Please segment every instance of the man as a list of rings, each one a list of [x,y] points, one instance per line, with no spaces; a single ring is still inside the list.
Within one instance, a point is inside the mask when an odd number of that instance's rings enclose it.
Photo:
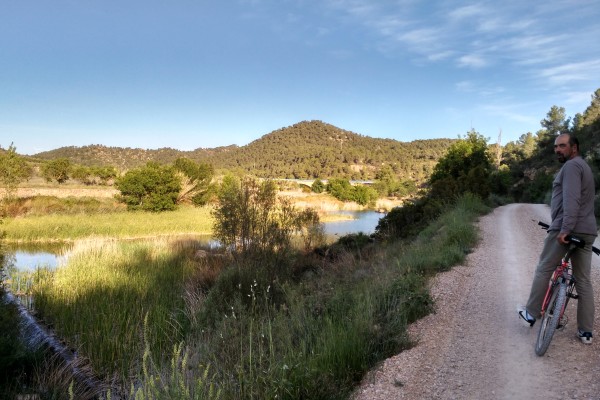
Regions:
[[[530,326],[534,325],[536,318],[540,318],[542,304],[552,273],[560,262],[568,247],[567,236],[572,234],[584,240],[586,244],[585,248],[577,250],[571,258],[576,284],[576,289],[579,296],[577,309],[578,336],[584,344],[591,344],[593,336],[594,306],[594,298],[591,280],[591,248],[597,234],[596,220],[594,213],[594,201],[595,191],[593,174],[588,164],[581,158],[578,139],[569,134],[561,134],[555,139],[554,150],[559,162],[564,164],[553,180],[551,206],[551,222],[534,276],[527,305],[518,309],[519,316]]]

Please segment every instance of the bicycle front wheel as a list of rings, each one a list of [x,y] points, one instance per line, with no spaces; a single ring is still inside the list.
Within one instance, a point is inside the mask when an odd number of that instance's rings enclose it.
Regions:
[[[548,348],[558,325],[561,316],[564,309],[567,297],[567,287],[566,283],[562,282],[552,289],[552,293],[545,313],[541,321],[537,339],[535,347],[535,351],[538,356],[544,355]]]

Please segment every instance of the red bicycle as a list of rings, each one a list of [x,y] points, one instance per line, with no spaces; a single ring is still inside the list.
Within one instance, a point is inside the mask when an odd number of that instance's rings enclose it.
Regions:
[[[572,268],[570,260],[573,253],[579,248],[585,247],[586,243],[581,239],[570,234],[566,239],[569,243],[569,247],[565,255],[553,273],[543,303],[541,313],[542,317],[535,347],[535,351],[538,356],[542,356],[547,351],[555,331],[566,324],[566,316],[563,315],[570,298],[576,299],[579,297],[574,293],[575,285],[575,278],[572,274]],[[600,250],[592,245],[592,250],[595,254],[600,256]],[[549,225],[540,221],[538,225],[547,230]]]

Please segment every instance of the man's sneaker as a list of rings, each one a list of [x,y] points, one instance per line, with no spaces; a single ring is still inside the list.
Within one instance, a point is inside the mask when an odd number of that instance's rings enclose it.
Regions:
[[[587,344],[592,344],[593,338],[593,336],[591,332],[585,332],[581,330],[578,330],[578,336],[582,343]]]
[[[521,306],[519,306],[517,310],[520,317],[521,318],[531,327],[535,324],[536,320],[537,319],[530,314],[529,314],[525,307]]]

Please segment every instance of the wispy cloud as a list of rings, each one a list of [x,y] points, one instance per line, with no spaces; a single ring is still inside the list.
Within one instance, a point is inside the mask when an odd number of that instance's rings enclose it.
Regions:
[[[591,103],[592,94],[587,91],[566,91],[564,94],[564,100],[565,104],[570,105],[575,105],[579,111],[579,112],[583,111],[581,106],[588,107]]]
[[[486,8],[481,4],[473,4],[457,8],[449,12],[448,15],[449,18],[455,21],[461,21],[466,19],[470,19],[487,14]]]
[[[410,47],[417,50],[430,48],[434,46],[439,43],[440,37],[440,31],[432,28],[422,28],[420,29],[416,29],[404,32],[400,32],[394,35],[397,40],[403,42]]]
[[[436,53],[429,53],[427,56],[427,60],[434,62],[442,61],[447,59],[451,57],[455,54],[455,52],[450,50],[443,50]]]
[[[534,124],[540,121],[539,116],[528,115],[516,110],[528,109],[528,106],[511,103],[512,104],[503,104],[497,103],[495,104],[489,104],[482,106],[482,110],[484,110],[487,114],[502,117],[514,121],[529,124]]]
[[[460,81],[455,84],[457,91],[462,92],[470,92],[474,91],[475,86],[473,82],[469,81]]]
[[[396,3],[384,2],[373,2],[366,0],[332,0],[328,3],[338,10],[354,16],[380,36],[382,41],[394,41],[394,46],[379,45],[379,48],[389,51],[408,51],[420,55],[432,62],[445,58],[436,55],[449,53],[472,54],[479,53],[478,57],[466,56],[457,59],[457,66],[479,68],[495,64],[493,60],[500,59],[507,60],[518,65],[531,65],[537,63],[546,63],[559,56],[568,57],[574,44],[574,35],[567,33],[558,34],[554,31],[562,32],[575,21],[578,10],[568,2],[559,2],[551,7],[517,1],[512,1],[492,3],[482,2],[449,8],[443,3],[436,5],[428,5],[429,9],[427,13],[420,13],[419,5],[412,1],[405,1],[394,7]],[[592,40],[594,35],[591,31],[588,40]],[[590,1],[581,3],[590,6]],[[486,51],[485,59],[481,54]]]
[[[481,55],[475,54],[468,54],[458,58],[458,65],[462,67],[481,68],[485,67],[488,63]]]
[[[507,55],[518,65],[546,64],[558,61],[565,56],[565,50],[562,44],[567,41],[567,37],[563,35],[534,34],[530,35],[524,34],[525,35],[515,36],[501,42]]]
[[[541,77],[548,80],[550,84],[563,85],[578,81],[584,81],[597,80],[598,76],[600,76],[600,59],[586,61],[575,63],[567,63],[541,69],[540,74]]]
[[[495,96],[505,92],[505,88],[501,86],[497,85],[491,85],[479,83],[478,82],[465,80],[465,81],[456,82],[455,87],[458,92],[467,93],[474,93],[478,95],[487,97],[491,96]]]
[[[343,60],[348,60],[353,58],[354,57],[354,53],[353,52],[349,50],[337,49],[338,50],[333,50],[329,53],[334,59]]]
[[[400,16],[394,15],[389,16],[384,16],[380,19],[373,22],[373,26],[379,34],[385,37],[392,37],[402,31],[405,27],[410,26],[410,22],[404,19]]]
[[[517,90],[532,92],[541,90],[548,101],[558,100],[572,102],[574,107],[589,104],[589,100],[581,103],[581,93],[588,93],[597,87],[600,74],[600,39],[600,23],[600,11],[595,0],[560,0],[549,2],[524,2],[520,0],[509,0],[501,2],[477,1],[438,2],[425,5],[417,1],[329,0],[330,5],[372,34],[376,41],[371,47],[393,59],[402,58],[420,66],[442,67],[447,77],[457,75],[456,90],[488,98],[504,93],[502,85],[485,85],[484,80],[521,82]],[[519,109],[508,106],[490,106],[489,113],[520,122],[537,124],[539,117],[521,114]],[[472,80],[461,79],[465,73],[475,74],[476,78]],[[518,95],[513,91],[512,104]]]

